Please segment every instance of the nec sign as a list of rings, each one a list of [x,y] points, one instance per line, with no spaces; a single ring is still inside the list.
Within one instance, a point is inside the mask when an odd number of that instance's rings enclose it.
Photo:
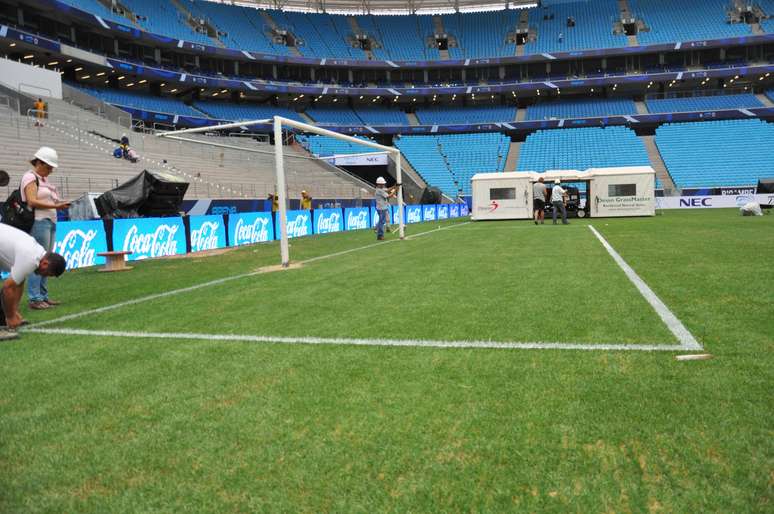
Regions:
[[[690,208],[699,207],[699,208],[706,207],[712,207],[712,199],[707,197],[698,197],[694,198],[680,198],[680,207],[686,207]]]

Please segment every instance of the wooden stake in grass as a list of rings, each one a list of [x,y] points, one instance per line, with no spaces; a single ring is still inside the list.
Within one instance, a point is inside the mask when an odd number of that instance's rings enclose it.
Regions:
[[[715,357],[711,354],[689,354],[685,355],[677,355],[675,360],[681,361],[704,360],[709,360]]]

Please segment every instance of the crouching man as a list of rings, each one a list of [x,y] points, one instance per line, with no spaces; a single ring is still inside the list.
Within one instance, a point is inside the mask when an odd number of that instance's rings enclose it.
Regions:
[[[8,272],[10,276],[3,281],[0,291],[0,340],[13,339],[19,335],[14,330],[23,324],[24,320],[19,312],[19,306],[23,293],[25,279],[32,273],[47,277],[58,277],[65,271],[66,263],[63,257],[56,253],[48,252],[29,235],[22,231],[8,225],[0,223],[0,271]]]

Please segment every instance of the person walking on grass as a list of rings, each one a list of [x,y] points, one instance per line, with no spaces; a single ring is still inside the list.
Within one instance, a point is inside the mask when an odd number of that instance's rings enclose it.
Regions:
[[[66,262],[62,255],[47,251],[29,235],[19,229],[0,223],[0,271],[8,272],[9,276],[0,285],[0,340],[13,339],[19,335],[14,330],[25,323],[19,311],[19,305],[23,294],[24,282],[27,277],[57,277],[64,273],[66,266]]]
[[[384,233],[386,224],[389,217],[389,199],[396,196],[394,188],[386,189],[386,180],[381,176],[376,179],[375,200],[375,207],[378,215],[377,230],[377,240],[384,240]]]
[[[537,182],[533,184],[533,214],[534,222],[536,225],[544,223],[545,205],[548,196],[547,189],[544,183],[544,178],[540,177]]]
[[[557,224],[557,212],[561,210],[562,218],[562,224],[570,224],[567,220],[566,203],[568,195],[566,191],[560,186],[561,182],[559,179],[555,179],[551,194],[552,214],[553,224]]]
[[[58,155],[54,149],[47,147],[41,147],[35,154],[30,162],[34,168],[23,175],[20,188],[22,201],[35,210],[34,221],[30,234],[47,252],[52,251],[55,240],[57,217],[57,210],[67,209],[70,204],[62,201],[55,186],[48,180],[50,175],[58,166]],[[28,282],[29,307],[36,310],[47,309],[61,303],[49,298],[47,278],[45,275],[33,275]]]

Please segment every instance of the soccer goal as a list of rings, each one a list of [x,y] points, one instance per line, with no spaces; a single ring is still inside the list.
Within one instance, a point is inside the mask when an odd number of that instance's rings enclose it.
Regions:
[[[216,142],[190,138],[185,136],[192,134],[242,128],[251,126],[272,124],[275,142],[274,152],[280,233],[280,250],[282,267],[288,268],[290,261],[287,227],[287,210],[288,190],[287,186],[284,160],[286,156],[283,150],[283,130],[322,135],[374,149],[389,156],[394,163],[397,189],[399,237],[405,239],[403,188],[402,181],[401,158],[400,150],[394,147],[385,146],[374,142],[342,134],[312,125],[278,116],[268,119],[236,122],[204,127],[191,128],[157,133],[156,137],[185,141],[196,144],[227,148],[256,153],[268,153],[264,150],[253,149]],[[288,158],[307,158],[288,154]]]

